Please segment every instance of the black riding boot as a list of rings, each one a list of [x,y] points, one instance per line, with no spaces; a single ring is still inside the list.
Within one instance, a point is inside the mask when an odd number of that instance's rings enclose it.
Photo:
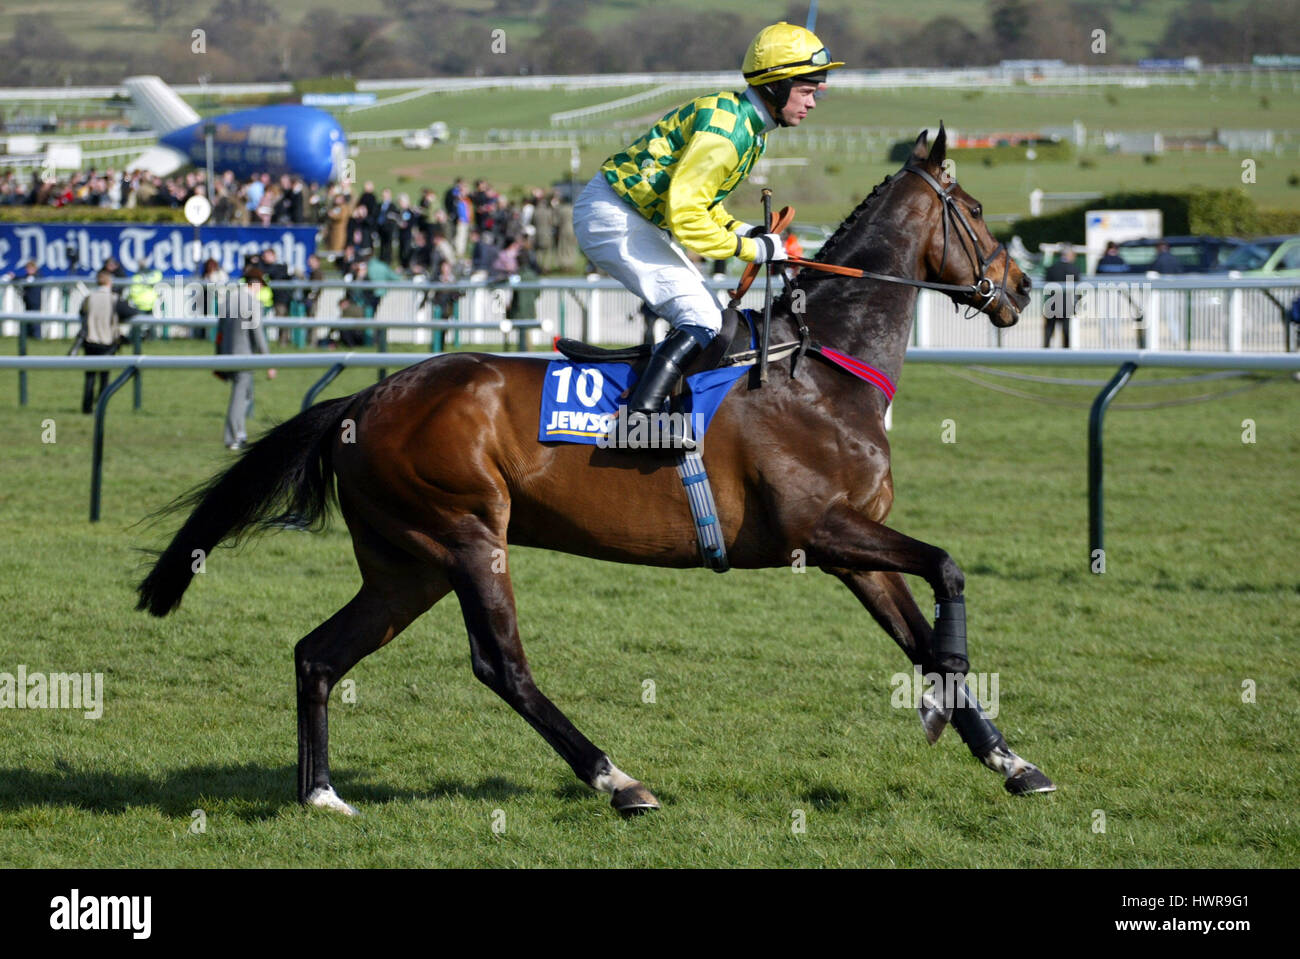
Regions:
[[[701,342],[684,329],[673,329],[655,350],[627,402],[625,419],[620,419],[610,437],[612,446],[631,449],[662,448],[694,450],[698,440],[683,422],[684,415],[653,416],[663,413],[664,401],[694,354],[701,349]]]

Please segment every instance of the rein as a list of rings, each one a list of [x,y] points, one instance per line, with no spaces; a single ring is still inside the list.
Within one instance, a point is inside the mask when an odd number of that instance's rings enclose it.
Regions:
[[[986,257],[981,249],[977,235],[951,194],[955,181],[943,188],[927,171],[908,165],[899,172],[916,174],[934,190],[943,202],[944,243],[940,267],[941,274],[946,261],[951,216],[955,216],[970,241],[970,249],[963,240],[961,245],[975,266],[979,277],[973,284],[950,284],[918,280],[801,258],[788,258],[784,263],[849,277],[870,279],[945,292],[967,293],[985,301],[975,308],[977,312],[987,309],[997,298],[1005,293],[1009,270],[1005,269],[1001,284],[997,286],[987,275],[987,269],[1001,256],[1010,259],[1005,245],[999,242],[990,255]]]
[[[946,188],[926,171],[909,164],[891,178],[890,182],[904,172],[919,176],[942,200],[944,238],[939,271],[941,275],[946,264],[950,232],[957,233],[950,223],[954,216],[965,235],[957,234],[960,244],[975,268],[979,279],[969,284],[953,284],[919,280],[791,256],[778,264],[798,266],[847,277],[864,278],[950,293],[968,294],[983,300],[982,304],[971,306],[975,313],[988,309],[1000,296],[1004,296],[1009,275],[1010,256],[1004,244],[999,242],[989,255],[984,255],[978,236],[952,195],[955,179]],[[824,346],[811,344],[809,330],[800,316],[798,341],[776,345],[769,350],[765,337],[759,348],[727,357],[727,363],[739,363],[756,358],[764,367],[768,360],[795,355],[791,376],[797,375],[799,361],[805,353],[810,351],[848,373],[877,387],[892,402],[896,387],[886,374],[854,357]],[[737,289],[732,292],[731,307],[736,307],[757,274],[758,264],[749,264]],[[989,267],[1000,258],[1005,258],[1002,282],[996,285],[987,275]],[[793,219],[793,210],[787,207],[782,210],[779,225],[766,215],[774,233]]]

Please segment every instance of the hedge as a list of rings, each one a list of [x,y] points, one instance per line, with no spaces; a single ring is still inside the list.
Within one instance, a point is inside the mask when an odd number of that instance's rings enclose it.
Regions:
[[[290,104],[294,102],[291,95],[282,93],[249,93],[247,94],[223,94],[219,96],[209,96],[201,100],[202,105],[201,109],[227,109],[232,108],[249,109],[261,106]]]
[[[167,207],[144,207],[117,209],[83,205],[72,205],[63,207],[10,205],[0,207],[0,222],[62,223],[67,222],[102,223],[186,223],[183,209]]]
[[[1169,236],[1186,235],[1230,235],[1245,236],[1294,231],[1300,224],[1300,215],[1284,211],[1258,211],[1250,197],[1242,189],[1201,189],[1174,193],[1150,192],[1129,192],[1112,194],[1038,217],[1022,218],[996,232],[1000,239],[1007,240],[1017,234],[1030,249],[1036,249],[1039,244],[1066,241],[1081,244],[1085,241],[1085,212],[1090,209],[1158,209],[1162,212],[1164,233]]]
[[[293,84],[293,89],[296,94],[311,93],[350,93],[356,91],[356,83],[353,78],[333,76],[296,80]]]
[[[1262,236],[1267,235],[1290,234],[1300,233],[1300,211],[1294,210],[1259,210],[1256,216],[1256,228],[1255,233]]]

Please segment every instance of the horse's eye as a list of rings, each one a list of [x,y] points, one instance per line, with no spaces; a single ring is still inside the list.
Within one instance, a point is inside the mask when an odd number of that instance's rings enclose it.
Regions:
[[[973,208],[972,212],[972,216],[976,219],[982,218],[982,207],[978,205]]]

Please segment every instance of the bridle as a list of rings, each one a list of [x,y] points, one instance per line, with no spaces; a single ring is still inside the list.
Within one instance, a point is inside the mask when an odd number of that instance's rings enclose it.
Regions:
[[[946,188],[926,171],[909,163],[884,182],[890,184],[905,173],[915,174],[934,190],[941,200],[944,236],[939,271],[941,276],[946,263],[949,235],[953,233],[975,269],[977,279],[971,284],[953,284],[919,280],[802,258],[791,257],[777,262],[780,267],[797,266],[855,278],[867,278],[914,287],[973,296],[976,300],[965,317],[969,319],[987,310],[1001,297],[1005,297],[1011,262],[1009,252],[1000,241],[987,257],[981,248],[979,237],[951,193],[957,182],[952,179]],[[818,346],[815,351],[827,359],[861,378],[867,379],[884,389],[880,382],[890,385],[885,394],[892,399],[893,388],[885,374],[853,358]],[[800,361],[811,344],[811,333],[802,313],[796,313],[799,340],[776,347],[781,356],[786,350],[794,355],[791,376],[796,376]],[[732,291],[731,307],[736,309],[759,269],[758,262],[749,263],[736,290]],[[765,325],[759,349],[727,357],[732,362],[740,362],[753,356],[759,359],[760,369],[765,367],[769,354]],[[1000,258],[1005,258],[1002,282],[996,285],[988,275],[989,267]],[[780,232],[781,217],[768,217],[773,232]],[[965,236],[953,229],[950,222],[954,216]],[[782,217],[792,218],[793,210],[787,207],[782,213]]]
[[[1009,274],[1010,257],[1004,243],[998,242],[991,254],[986,257],[981,249],[979,239],[972,226],[951,193],[957,180],[950,178],[947,188],[943,186],[924,170],[909,164],[901,171],[916,174],[935,191],[942,201],[944,236],[939,272],[942,274],[946,261],[951,216],[955,216],[970,242],[970,249],[962,240],[961,245],[974,265],[977,279],[968,289],[974,296],[984,298],[983,304],[976,308],[976,313],[988,309],[999,297],[1004,295]],[[1002,281],[996,288],[987,274],[989,268],[1001,256],[1005,258]],[[926,284],[928,288],[942,288],[950,285],[936,285]]]
[[[1005,295],[1009,275],[1010,257],[1005,245],[999,241],[991,253],[986,256],[980,246],[979,238],[952,193],[957,181],[953,180],[945,188],[925,170],[909,164],[889,178],[888,183],[905,173],[915,174],[934,190],[942,202],[944,238],[939,271],[941,275],[946,262],[950,231],[955,234],[975,269],[978,278],[972,284],[951,284],[919,280],[799,258],[792,258],[784,262],[795,265],[843,275],[877,280],[950,293],[958,293],[970,295],[984,302],[973,306],[968,318],[986,310],[1000,297]],[[1002,282],[997,286],[987,274],[989,267],[1000,258],[1005,258]],[[966,237],[955,231],[950,224],[954,216]]]

